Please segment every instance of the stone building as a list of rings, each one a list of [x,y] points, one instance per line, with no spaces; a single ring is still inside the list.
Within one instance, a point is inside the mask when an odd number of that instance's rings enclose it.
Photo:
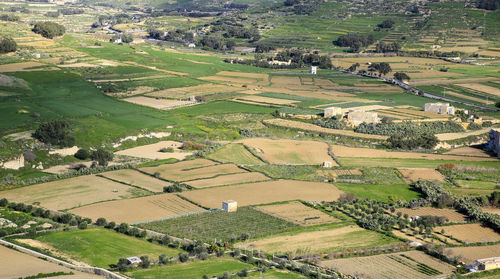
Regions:
[[[455,108],[448,103],[441,103],[437,102],[439,103],[426,103],[424,107],[424,111],[429,112],[440,114],[445,114],[454,115],[455,113]]]
[[[377,112],[369,111],[349,111],[347,115],[347,120],[351,125],[356,126],[360,125],[362,123],[367,123],[371,124],[378,123],[381,121],[378,117],[378,113]]]
[[[338,107],[329,107],[324,109],[324,118],[329,118],[333,117],[337,115],[342,115],[342,109]]]

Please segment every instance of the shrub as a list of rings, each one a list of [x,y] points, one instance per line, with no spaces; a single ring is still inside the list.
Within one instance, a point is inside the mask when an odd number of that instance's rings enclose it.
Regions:
[[[183,263],[188,261],[189,259],[189,257],[187,253],[179,253],[178,257],[180,262],[182,262]]]
[[[163,187],[163,192],[167,193],[182,192],[183,188],[179,185],[178,184],[174,184],[172,185]]]
[[[113,153],[107,151],[103,149],[100,148],[95,151],[94,150],[90,156],[90,157],[92,160],[97,161],[100,166],[107,166],[109,161],[111,161],[113,158]]]
[[[159,264],[161,264],[165,265],[169,263],[169,259],[165,254],[161,254],[163,255],[160,255],[158,260]]]
[[[73,146],[74,142],[74,138],[70,134],[71,129],[69,123],[63,120],[53,120],[48,122],[40,124],[33,136],[38,139],[44,143],[55,145],[66,146],[66,147]]]
[[[482,126],[476,123],[470,123],[468,127],[466,128],[469,130],[479,130],[483,128]]]
[[[201,150],[205,148],[207,146],[203,144],[194,143],[190,141],[184,141],[181,147],[180,148],[184,150]]]
[[[247,277],[248,275],[248,269],[244,269],[239,272],[236,274],[240,277]]]
[[[420,148],[431,149],[435,147],[439,141],[435,135],[429,134],[424,134],[422,135],[393,135],[388,138],[387,141],[392,149],[408,149],[408,150]]]
[[[150,265],[150,261],[148,256],[146,255],[140,257],[141,261],[140,267],[141,266],[143,268],[148,268]]]
[[[12,38],[8,37],[2,37],[0,40],[0,53],[4,53],[13,52],[17,50],[17,44]]]
[[[85,149],[79,149],[74,155],[77,159],[84,160],[88,159],[89,157],[90,159],[90,155],[91,155],[89,151]]]
[[[330,119],[318,119],[313,122],[313,124],[326,128],[335,129],[345,129],[345,124],[337,119],[332,118]]]
[[[118,232],[123,233],[127,233],[129,229],[129,227],[127,223],[121,223],[116,229]]]
[[[85,222],[81,222],[78,224],[78,228],[84,230],[82,229],[87,229],[88,224],[86,223],[88,222],[83,221]]]
[[[110,229],[115,229],[116,225],[116,223],[112,221],[105,225],[105,228]]]
[[[23,156],[26,161],[31,162],[35,161],[37,157],[35,153],[34,152],[30,150],[27,150],[23,152]]]
[[[64,34],[66,30],[65,27],[57,23],[48,21],[46,22],[39,22],[35,24],[32,30],[35,33],[42,35],[43,37],[51,39],[55,37],[60,36]]]
[[[97,219],[95,224],[98,226],[106,226],[107,224],[107,222],[105,218],[102,217]]]
[[[8,204],[8,200],[6,198],[2,198],[1,200],[0,198],[0,206],[3,207],[7,206]]]
[[[438,170],[441,171],[446,171],[451,172],[457,170],[457,168],[456,164],[450,163],[444,163],[446,164],[442,164],[437,167]]]

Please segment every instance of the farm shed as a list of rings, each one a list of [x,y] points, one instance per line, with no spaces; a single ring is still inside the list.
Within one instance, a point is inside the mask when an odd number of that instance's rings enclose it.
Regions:
[[[347,119],[350,124],[354,126],[358,126],[362,123],[370,123],[368,124],[378,123],[380,120],[377,113],[376,112],[356,111],[350,111],[347,115]]]
[[[426,112],[430,112],[440,114],[448,114],[452,115],[455,114],[455,109],[454,107],[449,105],[449,103],[441,103],[437,102],[439,103],[426,103],[424,107],[424,111]]]
[[[333,117],[337,115],[342,115],[342,109],[339,107],[329,107],[324,109],[324,116],[325,118],[329,118]]]
[[[310,74],[315,75],[317,74],[317,66],[310,66]]]
[[[479,259],[476,261],[477,269],[482,271],[485,270],[490,270],[500,268],[500,257],[493,257],[491,258]]]
[[[139,258],[134,256],[135,257],[131,257],[127,258],[127,261],[128,265],[133,266],[139,266],[142,262],[143,261]]]
[[[232,200],[226,200],[228,201],[223,201],[222,206],[224,211],[229,212],[236,212],[237,210],[237,202]]]

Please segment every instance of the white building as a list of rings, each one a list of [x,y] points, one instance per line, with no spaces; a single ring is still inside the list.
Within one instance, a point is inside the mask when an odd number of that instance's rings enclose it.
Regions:
[[[441,103],[437,102],[439,103],[426,103],[424,107],[424,111],[429,112],[431,112],[439,114],[445,114],[454,115],[455,113],[455,109],[454,107],[449,105],[449,103]]]
[[[370,124],[379,123],[380,119],[378,118],[378,114],[377,112],[365,111],[349,111],[347,115],[347,119],[350,124],[354,126],[358,126],[362,123],[366,123]]]
[[[310,74],[315,75],[317,74],[317,66],[310,66]]]
[[[191,43],[187,45],[189,46],[187,47],[191,48],[195,48],[197,46],[193,43]]]
[[[232,200],[226,200],[228,201],[223,201],[222,206],[223,210],[227,212],[236,212],[237,210],[237,202]]]
[[[342,115],[342,109],[338,107],[329,107],[324,109],[324,118],[329,118],[333,117],[337,115]]]
[[[136,257],[130,257],[126,259],[128,260],[127,261],[128,265],[133,266],[139,266],[142,262],[142,260],[140,258]]]

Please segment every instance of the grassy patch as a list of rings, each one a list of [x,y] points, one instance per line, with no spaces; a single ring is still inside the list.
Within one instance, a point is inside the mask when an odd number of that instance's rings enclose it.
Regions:
[[[141,227],[178,237],[184,237],[190,239],[196,239],[208,242],[213,241],[215,237],[219,240],[229,241],[238,238],[244,234],[248,234],[249,238],[254,238],[282,232],[298,227],[298,225],[268,215],[249,207],[241,207],[237,212],[231,213],[220,211],[210,212],[159,221],[141,225]]]
[[[273,178],[286,179],[306,180],[311,181],[323,181],[322,177],[318,175],[317,170],[321,168],[316,166],[300,165],[259,165],[249,167],[254,171],[263,173],[268,176]]]
[[[254,165],[263,164],[263,161],[256,157],[251,153],[241,144],[228,144],[208,156],[208,158],[224,162],[231,162],[240,165]]]
[[[500,163],[496,161],[464,161],[442,160],[411,159],[380,158],[369,158],[347,157],[343,157],[338,159],[343,167],[377,167],[382,166],[386,167],[403,168],[435,168],[442,164],[448,163],[452,163],[458,165],[464,165],[480,167],[496,168],[500,168]]]
[[[162,254],[173,256],[177,255],[179,250],[173,249],[163,246],[151,243],[144,240],[122,234],[106,229],[96,228],[96,229],[65,231],[51,233],[37,237],[36,240],[49,244],[58,250],[75,258],[92,265],[107,268],[112,264],[116,264],[120,258],[125,257],[147,255],[151,258],[156,258]]]
[[[397,185],[389,185],[367,184],[343,183],[335,183],[335,186],[346,193],[350,193],[354,194],[360,198],[374,199],[381,202],[385,202],[389,201],[389,196],[394,197],[394,199],[408,200],[415,199],[420,197],[419,193],[412,190],[410,186],[405,184]]]

